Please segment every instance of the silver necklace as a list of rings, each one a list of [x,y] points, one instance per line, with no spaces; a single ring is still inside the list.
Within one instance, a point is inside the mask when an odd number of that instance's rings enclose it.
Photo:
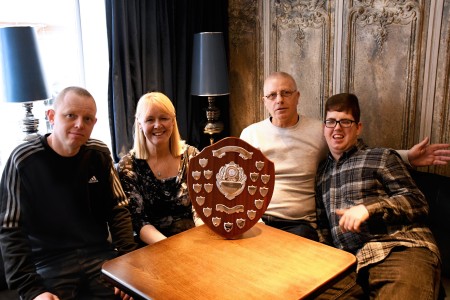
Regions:
[[[150,161],[148,161],[148,164],[150,168],[157,177],[161,177],[161,172],[156,170],[156,164],[152,167],[150,163]]]

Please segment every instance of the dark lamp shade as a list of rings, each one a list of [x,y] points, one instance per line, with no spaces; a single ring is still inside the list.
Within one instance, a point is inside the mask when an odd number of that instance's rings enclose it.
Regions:
[[[222,32],[201,32],[194,35],[191,86],[191,94],[199,96],[217,96],[229,94],[229,88],[227,64],[224,41]]]
[[[0,50],[1,64],[4,92],[6,98],[4,100],[8,102],[29,102],[49,99],[50,95],[47,89],[41,65],[35,30],[34,27],[6,27],[0,28]]]

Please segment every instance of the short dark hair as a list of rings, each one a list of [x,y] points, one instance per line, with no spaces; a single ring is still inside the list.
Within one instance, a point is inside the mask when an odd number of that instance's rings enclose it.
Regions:
[[[84,88],[77,86],[68,86],[58,93],[55,100],[53,104],[53,109],[55,109],[56,110],[59,105],[63,100],[66,95],[70,92],[76,93],[75,94],[83,97],[90,98],[93,100],[95,105],[95,101],[92,95],[89,91]]]
[[[332,96],[326,101],[325,108],[325,114],[330,111],[346,112],[350,112],[354,118],[355,122],[359,123],[360,119],[360,110],[358,98],[354,94],[348,93],[341,93]]]

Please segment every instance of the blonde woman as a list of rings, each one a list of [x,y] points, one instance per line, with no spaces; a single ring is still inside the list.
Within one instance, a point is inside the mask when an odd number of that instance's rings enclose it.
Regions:
[[[118,165],[119,176],[125,192],[129,199],[134,231],[139,241],[145,244],[152,244],[173,235],[194,227],[193,211],[188,192],[186,175],[190,158],[198,154],[198,150],[182,141],[179,132],[176,119],[175,109],[170,99],[164,94],[157,92],[144,94],[138,101],[135,118],[134,131],[134,145],[127,155],[123,156]]]

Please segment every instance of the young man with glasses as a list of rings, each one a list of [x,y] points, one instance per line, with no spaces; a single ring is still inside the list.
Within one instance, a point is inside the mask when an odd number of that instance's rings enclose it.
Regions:
[[[355,254],[357,259],[356,273],[350,275],[325,293],[322,298],[338,294],[340,299],[366,299],[370,298],[385,299],[436,299],[439,291],[440,273],[440,255],[432,233],[426,224],[429,209],[425,198],[411,177],[406,166],[396,151],[385,148],[368,148],[359,137],[362,131],[358,99],[354,94],[342,93],[330,97],[325,106],[326,116],[323,131],[329,150],[328,158],[319,165],[316,181],[317,186],[316,195],[317,220],[320,241]]]
[[[269,118],[249,126],[242,131],[240,138],[261,150],[263,154],[275,164],[275,185],[271,201],[262,219],[266,224],[298,235],[317,240],[315,204],[315,176],[319,162],[325,159],[328,150],[322,129],[323,125],[321,121],[298,114],[297,109],[300,97],[300,92],[292,76],[284,72],[275,72],[268,76],[264,83],[264,95],[263,100],[266,108],[270,114]],[[411,148],[409,152],[401,151],[405,157],[414,166],[437,164],[446,164],[450,159],[450,150],[443,150],[450,146],[446,144],[427,145],[429,139],[425,140]]]

